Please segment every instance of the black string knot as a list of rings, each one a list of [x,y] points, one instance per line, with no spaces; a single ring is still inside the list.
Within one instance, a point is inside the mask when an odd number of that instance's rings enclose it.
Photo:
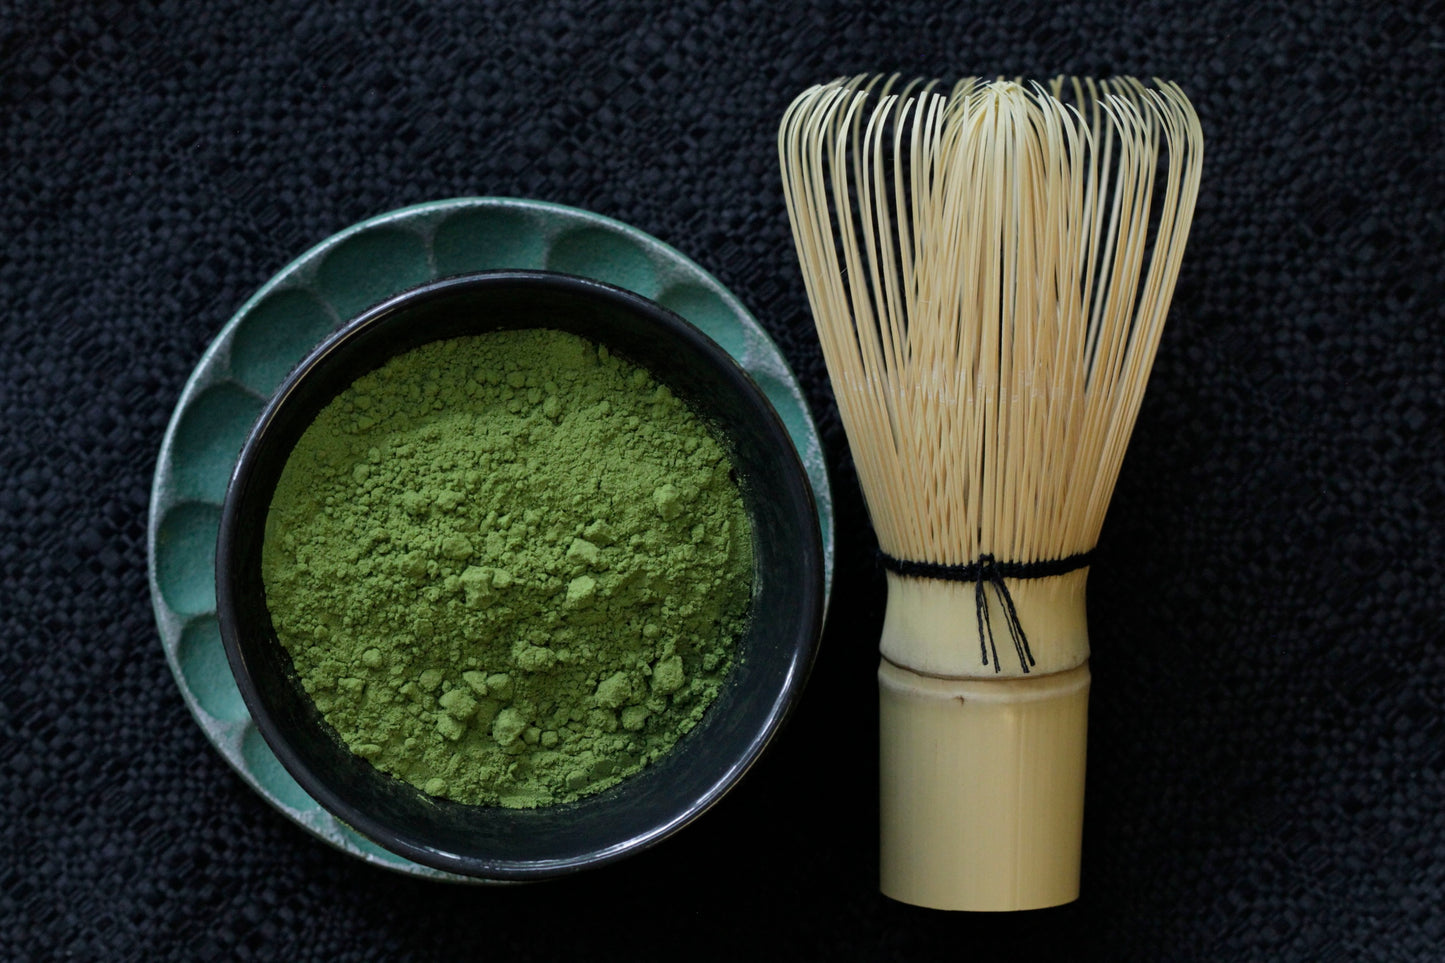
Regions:
[[[1019,620],[1013,599],[1005,583],[1004,578],[1023,579],[1046,578],[1064,574],[1088,566],[1092,552],[1077,553],[1063,558],[1030,562],[998,561],[992,554],[982,553],[976,561],[964,564],[933,563],[899,559],[880,551],[879,555],[884,568],[901,575],[950,581],[970,581],[975,583],[975,602],[982,663],[988,665],[991,652],[996,673],[1001,671],[992,625],[989,615],[987,586],[991,585],[1004,607],[1005,621],[1022,670],[1026,675],[1036,663]]]

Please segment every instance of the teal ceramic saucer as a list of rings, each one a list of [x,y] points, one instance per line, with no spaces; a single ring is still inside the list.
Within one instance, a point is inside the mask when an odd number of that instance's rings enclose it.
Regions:
[[[381,299],[438,276],[497,268],[546,269],[603,280],[651,298],[686,318],[735,357],[768,397],[786,426],[812,483],[824,542],[825,590],[830,589],[833,567],[832,505],[821,444],[798,385],[780,351],[742,304],[712,276],[673,248],[626,224],[577,209],[532,200],[461,197],[409,207],[366,220],[321,242],[282,270],[244,303],[208,347],[184,388],[163,439],[152,488],[147,543],[150,593],[165,656],[187,705],[206,736],[248,784],[288,818],[327,843],[374,864],[418,876],[449,880],[461,879],[391,854],[334,818],[308,796],[279,763],[251,721],[229,669],[216,621],[214,552],[221,505],[239,450],[255,419],[284,377],[326,334]]]

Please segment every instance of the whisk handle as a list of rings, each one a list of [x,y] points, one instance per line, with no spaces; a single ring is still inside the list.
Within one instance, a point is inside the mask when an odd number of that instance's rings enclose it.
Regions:
[[[1082,834],[1089,671],[1087,662],[1067,671],[1025,678],[957,679],[923,676],[883,659],[880,665],[880,739],[881,889],[885,895],[907,903],[945,910],[1006,911],[1040,908],[1068,903],[1078,897]]]

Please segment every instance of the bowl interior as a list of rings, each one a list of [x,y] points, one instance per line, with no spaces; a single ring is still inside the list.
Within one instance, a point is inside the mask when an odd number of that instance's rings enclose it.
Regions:
[[[814,654],[822,622],[823,566],[821,540],[808,479],[784,427],[759,389],[724,351],[687,323],[649,300],[598,282],[542,272],[494,272],[437,281],[381,303],[325,341],[285,380],[243,447],[223,508],[217,555],[217,601],[223,641],[241,692],[262,736],[305,790],[343,821],[406,858],[447,871],[491,879],[518,879],[557,874],[610,861],[665,837],[705,810],[743,774],[768,743],[802,688]],[[576,802],[529,810],[470,806],[428,796],[353,754],[322,720],[275,635],[265,603],[260,564],[266,513],[289,453],[319,411],[357,378],[399,354],[430,341],[502,329],[546,327],[577,333],[646,368],[719,430],[737,472],[753,527],[754,577],[751,614],[729,680],[703,720],[661,759],[616,786]]]

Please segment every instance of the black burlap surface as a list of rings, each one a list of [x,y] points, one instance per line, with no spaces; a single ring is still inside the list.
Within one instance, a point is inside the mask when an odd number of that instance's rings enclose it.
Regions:
[[[1442,321],[1445,7],[1347,2],[831,4],[567,2],[520,3],[31,3],[0,8],[0,845],[0,960],[791,959],[1437,960],[1445,956],[1445,325]],[[631,222],[691,256],[731,288],[768,329],[796,370],[824,437],[837,500],[838,564],[829,628],[803,703],[769,754],[724,802],[663,846],[607,869],[558,882],[503,889],[434,884],[377,869],[319,843],[272,809],[228,768],[189,715],[162,655],[146,587],[145,520],[157,449],[183,383],[207,344],[246,297],[298,253],[351,222],[411,203],[462,195],[531,196]],[[808,315],[782,203],[774,140],[781,111],[803,86],[841,74],[888,69],[940,76],[1128,73],[1176,79],[1195,101],[1207,136],[1203,191],[1173,311],[1089,582],[1094,681],[1082,899],[1061,909],[1009,916],[938,914],[893,903],[876,893],[876,644],[884,597],[865,514]]]

